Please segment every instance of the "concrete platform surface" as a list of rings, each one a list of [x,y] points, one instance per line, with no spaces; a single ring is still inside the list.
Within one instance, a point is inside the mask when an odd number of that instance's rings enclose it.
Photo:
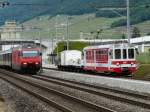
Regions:
[[[98,86],[105,85],[111,87],[120,88],[124,89],[131,90],[139,92],[146,93],[150,94],[150,82],[146,81],[142,81],[129,79],[124,79],[113,77],[107,77],[101,76],[89,75],[77,73],[64,72],[60,71],[50,70],[44,70],[43,75],[53,76],[54,77],[66,79],[73,80],[80,82],[94,85]]]

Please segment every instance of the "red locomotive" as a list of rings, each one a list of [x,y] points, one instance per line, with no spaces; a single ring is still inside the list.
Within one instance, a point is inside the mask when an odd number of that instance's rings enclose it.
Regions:
[[[42,63],[41,53],[39,48],[35,45],[21,45],[23,46],[19,46],[14,48],[10,50],[0,52],[0,65],[4,67],[8,67],[13,69],[14,70],[26,72],[35,73],[39,71],[41,67]]]
[[[107,45],[91,46],[84,48],[84,66],[84,70],[89,71],[99,72],[108,73],[125,74],[131,74],[136,71],[137,66],[136,61],[136,48],[128,45],[126,44],[118,44],[116,45]]]

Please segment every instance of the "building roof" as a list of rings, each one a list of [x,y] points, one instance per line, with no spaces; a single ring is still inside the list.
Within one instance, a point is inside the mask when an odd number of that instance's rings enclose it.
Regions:
[[[112,48],[117,49],[118,48],[122,48],[135,47],[132,45],[129,46],[128,44],[110,44],[108,45],[98,45],[85,47],[84,50],[90,49],[94,49],[105,48]]]

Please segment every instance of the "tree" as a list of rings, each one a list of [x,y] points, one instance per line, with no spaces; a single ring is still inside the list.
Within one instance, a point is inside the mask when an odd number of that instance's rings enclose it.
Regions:
[[[126,38],[125,34],[122,34],[122,39],[125,39]]]
[[[137,27],[134,27],[133,30],[132,34],[132,38],[136,38],[141,36],[140,31]]]

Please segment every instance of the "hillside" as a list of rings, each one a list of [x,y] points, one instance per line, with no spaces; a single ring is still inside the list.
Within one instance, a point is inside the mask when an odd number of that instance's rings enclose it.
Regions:
[[[120,38],[122,37],[122,34],[126,34],[126,26],[120,27],[111,28],[111,24],[114,22],[119,20],[120,19],[125,18],[123,17],[108,18],[100,17],[98,18],[93,15],[95,14],[83,14],[85,15],[71,16],[71,18],[69,21],[69,38],[72,39],[78,39],[81,31],[85,33],[95,32],[98,30],[96,29],[103,29],[102,33],[99,34],[99,38]],[[37,27],[41,28],[40,33],[41,37],[46,38],[55,38],[55,25],[56,17],[44,16],[40,16],[42,17],[35,18],[31,20],[24,23],[23,25],[26,27]],[[150,27],[149,29],[150,23],[150,21],[146,21],[132,26],[133,27],[135,26],[139,28],[142,36],[147,35],[150,31]],[[39,36],[39,30],[32,29],[34,30],[30,30],[26,31],[22,34],[24,38],[38,38]],[[62,15],[57,18],[59,24],[64,23],[66,23],[66,16],[64,15]],[[58,33],[62,33],[60,34],[65,37],[66,35],[66,27],[64,27],[63,31],[62,29],[57,31]],[[95,36],[96,33],[94,33]],[[86,37],[85,35],[84,37]]]
[[[109,11],[111,10],[101,10],[97,12],[95,8],[101,9],[102,8],[106,8],[104,9],[111,8],[116,8],[116,11],[118,11],[122,13],[122,15],[126,15],[126,11],[125,10],[121,11],[117,8],[125,8],[126,4],[124,0],[80,0],[71,0],[71,3],[70,0],[32,0],[28,1],[20,0],[7,0],[10,2],[10,6],[3,8],[0,11],[1,18],[0,19],[1,23],[6,20],[13,19],[17,20],[19,22],[23,22],[31,19],[38,16],[45,15],[49,15],[54,16],[58,14],[78,15],[81,15],[87,13],[97,13],[97,16],[104,17],[112,17],[115,15]],[[145,5],[150,4],[150,0],[130,0],[131,11],[132,21],[134,23],[143,22],[141,21],[149,20],[150,18],[150,12],[149,14],[150,8],[145,8]],[[125,24],[125,20],[121,20],[121,24],[119,22],[119,25],[124,25]],[[118,24],[118,23],[114,23],[113,26],[117,26]]]

